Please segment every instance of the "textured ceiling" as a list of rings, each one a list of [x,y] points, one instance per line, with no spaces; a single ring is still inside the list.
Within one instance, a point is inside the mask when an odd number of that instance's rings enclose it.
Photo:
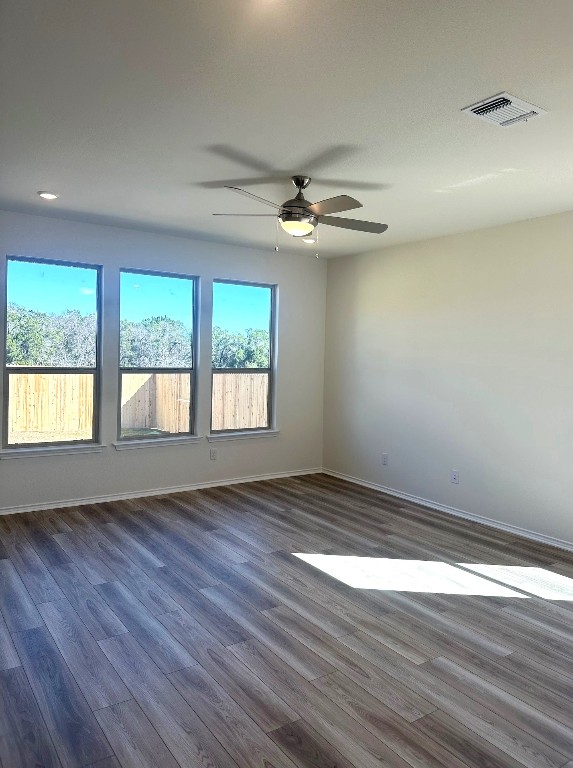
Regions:
[[[259,176],[264,182],[248,186],[253,193],[280,202],[293,195],[289,177],[294,171],[314,176],[307,197],[313,201],[345,192],[359,198],[365,206],[347,215],[389,224],[384,235],[363,234],[320,226],[321,255],[333,256],[376,249],[380,246],[510,222],[573,208],[571,133],[573,125],[573,3],[569,0],[478,0],[463,2],[456,0],[185,0],[2,0],[1,45],[0,207],[189,235],[203,239],[274,249],[274,218],[226,219],[210,215],[214,212],[268,213],[272,211],[217,186],[226,183],[244,184]],[[503,130],[462,114],[460,108],[504,90],[547,109],[547,116]],[[41,202],[34,193],[39,189],[57,190],[62,196],[53,204]],[[282,235],[283,248],[311,248]]]

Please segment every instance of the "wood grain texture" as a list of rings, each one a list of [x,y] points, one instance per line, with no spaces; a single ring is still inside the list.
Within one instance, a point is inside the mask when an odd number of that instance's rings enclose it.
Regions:
[[[35,523],[33,525],[25,528],[26,537],[42,560],[46,566],[57,566],[71,562],[69,557],[52,535]]]
[[[79,538],[89,547],[100,560],[104,562],[114,574],[114,578],[122,581],[137,598],[155,615],[171,610],[176,610],[177,606],[171,598],[160,588],[156,582],[150,579],[144,570],[137,566],[135,562],[125,554],[123,550],[114,545],[101,530],[107,530],[107,526],[95,527],[85,522],[76,529]],[[155,566],[148,566],[154,572]]]
[[[68,601],[63,600],[42,604],[39,609],[47,627],[67,665],[70,669],[85,698],[93,710],[99,709],[128,699],[131,695],[97,644]]]
[[[214,638],[196,621],[181,609],[180,611],[164,615],[160,619],[173,636],[177,638],[201,665],[230,695],[265,732],[270,731],[282,725],[298,719],[298,715],[275,693],[244,665],[226,648]]]
[[[98,763],[93,763],[85,768],[123,768],[115,756],[96,762]]]
[[[294,768],[294,765],[264,732],[249,718],[241,707],[200,666],[172,673],[168,677],[201,719],[239,765],[248,768]]]
[[[195,664],[195,660],[184,648],[146,608],[143,604],[136,600],[133,595],[124,585],[118,582],[109,582],[98,587],[98,591],[118,616],[123,623],[164,673]]]
[[[420,735],[440,745],[450,753],[453,759],[457,758],[470,768],[521,768],[525,764],[506,752],[502,751],[485,738],[481,737],[473,730],[463,725],[459,721],[439,710],[417,721],[416,728]],[[448,765],[447,760],[444,765]]]
[[[387,661],[391,661],[391,655],[372,654],[371,658],[357,654],[352,649],[342,644],[357,636],[351,634],[340,639],[340,644],[318,629],[300,620],[298,616],[288,608],[270,610],[268,614],[276,623],[330,663],[331,671],[340,670],[408,721],[413,721],[433,711],[435,707],[430,701],[419,695],[397,681],[392,681],[383,671]],[[396,655],[393,663],[399,663],[400,657]]]
[[[277,729],[268,735],[294,760],[297,765],[311,766],[315,768],[352,768],[352,764],[338,752],[323,738],[307,724],[300,720]]]
[[[175,768],[179,765],[135,700],[132,699],[95,712],[98,721],[109,741],[122,766],[133,766],[139,768]]]
[[[247,632],[253,635],[287,659],[290,665],[308,679],[327,674],[333,670],[330,664],[280,628],[267,618],[244,602],[234,593],[226,587],[211,587],[201,592],[206,596],[235,621]]]
[[[318,690],[315,686],[300,675],[265,646],[257,641],[251,641],[231,647],[230,650],[275,690],[280,690],[283,698],[312,727],[353,764],[362,768],[373,768],[381,764],[394,768],[406,768],[407,763]]]
[[[360,686],[339,672],[314,680],[313,684],[329,698],[360,723],[375,736],[385,743],[406,761],[417,768],[438,768],[443,765],[447,765],[451,768],[464,768],[464,764],[433,741],[420,736],[417,727],[418,720],[410,724]]]
[[[501,716],[506,718],[516,726],[524,729],[569,758],[573,758],[573,729],[556,721],[543,712],[499,687],[446,658],[436,658],[425,667],[431,670],[431,674],[482,704]],[[538,702],[538,706],[543,706],[543,702]]]
[[[0,612],[0,669],[9,669],[20,666],[20,660],[17,654],[10,632]]]
[[[573,768],[573,600],[566,600],[573,574],[573,554],[420,507],[338,479],[319,474],[0,517],[0,765],[4,768],[47,765],[104,768],[252,768],[291,767],[351,768]],[[293,555],[297,552],[347,556],[398,561],[446,563],[450,571],[445,586],[461,586],[465,572],[456,565],[493,566],[497,578],[520,576],[520,585],[553,597],[487,596],[475,581],[466,595],[418,591],[356,588]]]
[[[108,567],[102,559],[95,555],[89,546],[77,534],[72,533],[68,534],[55,534],[53,538],[67,554],[70,560],[74,562],[77,566],[84,574],[90,583],[94,585],[101,584],[107,581],[111,581],[115,578],[112,571]]]
[[[64,596],[51,574],[30,543],[22,538],[7,545],[7,551],[13,564],[18,572],[32,599],[36,604],[60,599]]]
[[[135,539],[119,525],[115,523],[109,523],[104,526],[104,532],[106,537],[126,554],[135,564],[144,570],[152,569],[166,565],[148,549],[142,544]]]
[[[0,560],[0,608],[8,628],[12,633],[41,626],[43,622],[37,609],[12,562],[8,560]]]
[[[179,574],[174,572],[168,567],[157,571],[156,578],[164,588],[189,615],[193,616],[216,638],[224,645],[228,645],[243,641],[248,638],[247,633],[242,631],[240,625],[228,614],[220,609],[210,600]]]
[[[15,634],[16,646],[44,720],[63,765],[75,768],[113,755],[112,751],[71,673],[54,642],[45,628],[37,628]]]
[[[0,672],[0,759],[2,765],[11,768],[27,768],[31,766],[38,768],[56,768],[60,763],[23,668],[21,667]]]
[[[52,568],[51,571],[65,596],[94,638],[98,640],[124,633],[127,629],[77,567],[70,563],[62,566]]]
[[[99,642],[102,649],[132,692],[133,696],[174,756],[182,766],[196,766],[205,765],[214,768],[237,768],[237,764],[223,748],[215,737],[150,658],[130,635],[127,634]]]

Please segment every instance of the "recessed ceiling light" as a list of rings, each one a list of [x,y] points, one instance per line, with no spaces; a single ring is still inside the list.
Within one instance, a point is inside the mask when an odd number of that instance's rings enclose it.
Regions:
[[[59,196],[58,194],[47,191],[38,191],[37,193],[42,199],[49,200],[54,200],[60,197]]]

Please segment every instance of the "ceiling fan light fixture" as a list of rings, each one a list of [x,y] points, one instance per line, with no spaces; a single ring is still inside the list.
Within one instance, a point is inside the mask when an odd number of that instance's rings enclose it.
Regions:
[[[317,218],[311,214],[303,214],[284,212],[279,215],[280,224],[283,230],[292,236],[297,237],[303,237],[310,234],[314,229],[317,223]]]

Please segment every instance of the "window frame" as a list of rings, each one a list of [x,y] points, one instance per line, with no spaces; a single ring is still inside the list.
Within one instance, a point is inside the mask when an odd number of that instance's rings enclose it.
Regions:
[[[199,313],[198,301],[199,297],[199,276],[186,274],[124,267],[120,267],[119,272],[118,305],[118,387],[117,410],[117,441],[123,444],[140,441],[156,441],[160,443],[163,439],[172,442],[178,438],[184,441],[192,437],[197,437],[197,383],[198,343],[199,335],[198,331]],[[166,368],[126,368],[121,366],[121,277],[124,273],[145,275],[188,280],[191,284],[192,310],[192,334],[191,338],[192,350],[191,368],[174,367]],[[122,391],[122,373],[158,374],[181,373],[188,373],[190,377],[189,432],[166,433],[159,435],[136,435],[122,436],[121,431]]]
[[[102,265],[80,262],[9,254],[5,256],[4,301],[2,367],[3,398],[2,411],[2,450],[19,451],[76,446],[96,445],[100,443],[101,427],[102,335],[103,330],[102,313],[103,302],[102,291],[103,282],[102,277],[103,269]],[[8,266],[11,261],[90,269],[96,272],[96,327],[95,350],[95,366],[91,368],[84,367],[24,366],[10,367],[7,362],[8,322]],[[92,435],[91,439],[33,442],[35,443],[9,443],[9,406],[10,376],[13,372],[42,374],[78,374],[87,373],[93,375],[93,404]]]
[[[214,436],[221,435],[243,434],[247,435],[258,432],[269,432],[277,430],[274,423],[275,409],[276,345],[276,302],[278,284],[218,278],[214,278],[212,284],[218,283],[270,289],[269,338],[269,368],[214,368],[212,362],[212,349],[211,353],[211,381],[210,404],[210,420],[209,424],[210,434]],[[216,373],[234,373],[243,374],[268,373],[267,416],[267,427],[248,427],[217,430],[213,428],[213,378]],[[213,328],[213,310],[211,316],[211,332]],[[212,299],[212,311],[214,301]]]

